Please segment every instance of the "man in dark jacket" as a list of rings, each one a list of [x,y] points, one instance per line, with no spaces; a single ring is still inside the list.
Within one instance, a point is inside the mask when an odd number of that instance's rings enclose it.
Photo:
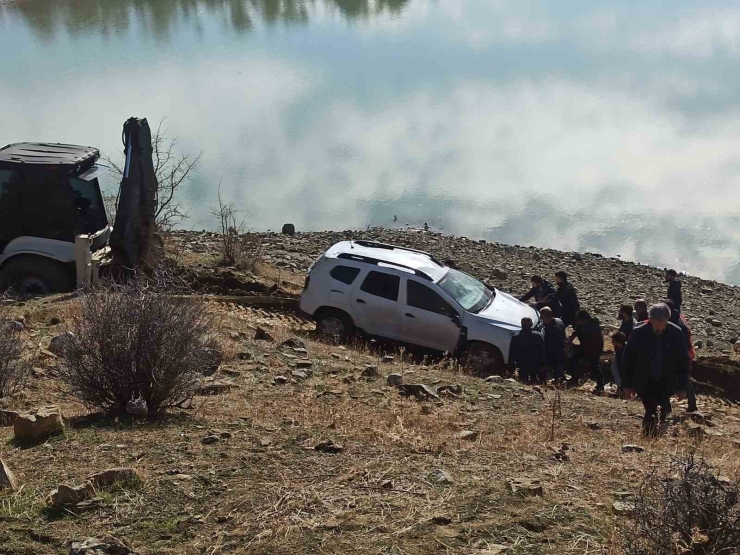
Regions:
[[[604,342],[599,320],[593,317],[585,310],[579,310],[575,316],[576,324],[574,332],[568,340],[568,344],[572,346],[574,351],[569,363],[571,378],[568,383],[571,386],[577,386],[580,378],[580,366],[584,360],[589,366],[592,377],[597,384],[593,392],[600,395],[604,390],[604,379],[600,367],[600,360],[604,347]],[[577,346],[572,343],[575,338],[580,342]]]
[[[678,279],[677,272],[673,269],[666,270],[665,281],[668,285],[667,298],[672,300],[676,311],[680,313],[681,312],[682,298],[682,283]]]
[[[547,368],[549,368],[555,380],[560,382],[564,377],[564,353],[566,338],[565,327],[561,319],[554,317],[553,312],[549,307],[543,307],[540,312],[544,326],[543,331],[545,346],[546,369],[542,378],[543,384],[546,380],[546,374]]]
[[[533,332],[533,321],[529,318],[522,318],[521,323],[522,328],[520,332],[513,336],[510,344],[509,363],[512,369],[519,368],[519,375],[521,380],[526,383],[538,381],[542,366],[545,364],[545,345],[542,336],[537,333]]]
[[[555,277],[558,287],[556,292],[556,296],[562,308],[561,318],[566,328],[570,325],[575,326],[575,314],[579,311],[580,307],[575,288],[568,281],[568,275],[563,271],[559,271],[555,273]]]
[[[636,325],[625,348],[622,360],[622,383],[627,399],[635,391],[642,400],[645,410],[643,421],[643,430],[646,435],[654,435],[658,429],[655,421],[660,406],[660,420],[664,421],[671,412],[670,397],[677,391],[680,399],[685,396],[688,379],[689,363],[688,351],[684,334],[677,326],[669,322],[670,310],[666,304],[661,303],[651,306],[649,312],[649,323]]]
[[[527,302],[530,298],[534,297],[536,303],[534,307],[538,310],[546,306],[551,308],[555,316],[559,316],[561,312],[561,307],[559,302],[556,297],[556,291],[552,284],[538,275],[531,276],[531,288],[526,294],[518,299],[522,302]]]
[[[619,329],[620,332],[624,333],[625,337],[628,339],[631,332],[635,324],[633,316],[633,310],[632,306],[626,304],[622,304],[619,309],[618,318],[621,322]]]

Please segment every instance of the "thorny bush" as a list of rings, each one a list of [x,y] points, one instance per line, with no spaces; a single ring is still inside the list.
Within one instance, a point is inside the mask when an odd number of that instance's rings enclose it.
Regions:
[[[667,478],[656,471],[651,472],[640,486],[630,518],[630,524],[622,529],[622,544],[627,555],[722,555],[737,554],[740,543],[740,484],[716,476],[713,468],[690,452],[689,454],[671,462],[671,472]]]
[[[85,405],[112,413],[125,413],[130,401],[144,400],[150,417],[158,415],[167,408],[182,407],[193,398],[204,371],[213,363],[213,341],[209,334],[212,326],[203,301],[191,298],[182,298],[149,289],[140,281],[121,287],[93,291],[80,298],[79,309],[72,319],[72,332],[64,344],[60,378]]]
[[[0,318],[0,398],[12,395],[24,387],[30,372],[30,360],[23,357],[23,344],[19,323]]]

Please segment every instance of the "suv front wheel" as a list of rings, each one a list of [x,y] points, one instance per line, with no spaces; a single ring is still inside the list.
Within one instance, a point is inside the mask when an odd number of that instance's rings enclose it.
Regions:
[[[496,347],[487,343],[474,341],[466,347],[464,360],[467,367],[474,375],[484,378],[493,375],[503,375],[505,368],[503,357],[500,350]]]
[[[9,259],[0,270],[0,292],[7,290],[10,294],[24,297],[73,291],[75,282],[73,271],[67,266],[57,261],[40,256],[30,255],[19,255]]]
[[[327,308],[328,309],[320,309],[315,316],[317,332],[320,337],[335,343],[342,343],[346,342],[353,328],[352,322],[349,316],[340,310]]]

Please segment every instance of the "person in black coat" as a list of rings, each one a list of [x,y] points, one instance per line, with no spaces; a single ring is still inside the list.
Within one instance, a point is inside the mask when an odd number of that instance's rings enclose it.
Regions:
[[[509,363],[512,369],[519,368],[519,375],[521,380],[526,383],[538,381],[542,367],[545,363],[545,346],[544,341],[541,335],[533,331],[533,321],[529,318],[523,318],[521,321],[522,328],[520,332],[513,336],[510,344]]]
[[[677,271],[670,269],[666,271],[665,277],[665,281],[668,285],[667,298],[673,301],[675,309],[679,313],[681,312],[682,298],[682,283],[678,279]]]
[[[566,334],[564,324],[561,319],[554,317],[553,312],[549,307],[543,307],[540,311],[543,323],[543,333],[545,345],[545,370],[541,381],[545,382],[548,367],[556,381],[562,380],[564,376],[564,370]]]
[[[520,302],[525,302],[534,297],[535,303],[535,308],[538,310],[546,306],[551,308],[555,316],[559,316],[561,312],[561,307],[559,302],[556,297],[556,292],[551,282],[538,275],[533,275],[530,280],[531,284],[530,290],[524,295],[519,298]]]
[[[566,272],[562,271],[555,272],[555,277],[558,288],[556,292],[556,297],[562,307],[561,318],[566,328],[570,325],[575,326],[575,315],[580,310],[580,306],[575,288],[568,281],[568,276]]]
[[[643,430],[646,435],[654,435],[658,429],[655,421],[660,407],[660,421],[663,422],[671,412],[670,398],[676,391],[680,399],[685,397],[688,380],[689,366],[689,357],[685,336],[679,327],[669,322],[671,313],[669,307],[662,302],[651,307],[649,311],[649,323],[641,324],[635,327],[625,348],[622,359],[622,385],[627,399],[635,392],[641,397],[644,407]]]
[[[624,333],[625,337],[628,339],[635,324],[633,316],[633,310],[632,306],[626,304],[622,304],[619,309],[618,318],[621,322],[619,329],[620,332]]]
[[[648,307],[647,302],[643,299],[637,299],[634,304],[634,310],[633,314],[634,318],[638,324],[644,322],[648,320]]]
[[[604,347],[603,337],[599,320],[593,317],[585,310],[580,310],[575,314],[576,324],[575,330],[569,339],[568,344],[572,346],[573,350],[569,365],[571,377],[567,385],[572,387],[577,386],[580,378],[580,366],[584,360],[589,366],[592,377],[597,384],[593,392],[598,395],[604,391],[604,378],[600,368],[600,360]],[[580,341],[578,345],[572,344],[576,338]]]

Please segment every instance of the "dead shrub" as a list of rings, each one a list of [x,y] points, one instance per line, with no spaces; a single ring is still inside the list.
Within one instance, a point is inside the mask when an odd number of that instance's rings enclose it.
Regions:
[[[138,282],[120,288],[95,290],[79,300],[79,309],[72,318],[72,334],[64,344],[60,378],[85,405],[111,413],[126,413],[127,405],[142,406],[144,400],[149,415],[154,417],[169,407],[182,407],[194,396],[203,373],[212,363],[212,339],[209,335],[212,323],[202,300],[178,297],[158,292]]]
[[[0,319],[0,398],[10,396],[22,389],[26,384],[30,371],[31,362],[23,357],[23,343],[20,328],[16,322]]]
[[[672,462],[668,477],[654,471],[649,474],[640,486],[630,518],[630,524],[621,530],[622,545],[627,555],[713,555],[736,553],[740,542],[740,507],[738,503],[740,492],[740,484],[716,476],[714,469],[703,460],[691,453]]]

